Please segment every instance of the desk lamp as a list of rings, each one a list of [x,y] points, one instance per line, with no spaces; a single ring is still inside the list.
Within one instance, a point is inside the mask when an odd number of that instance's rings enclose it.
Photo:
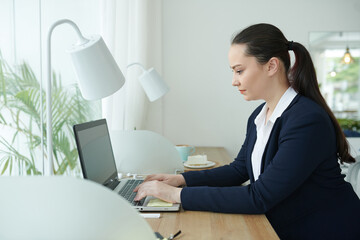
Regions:
[[[49,29],[47,37],[47,77],[46,98],[47,120],[47,149],[49,165],[49,175],[52,175],[54,170],[53,162],[52,133],[51,95],[51,36],[54,28],[61,24],[66,23],[72,26],[78,35],[78,41],[69,51],[78,79],[80,91],[85,99],[90,100],[94,100],[103,98],[112,94],[122,87],[125,81],[124,77],[101,36],[96,35],[86,38],[82,35],[77,25],[72,20],[65,19],[54,22]]]
[[[143,71],[143,74],[139,77],[139,81],[143,88],[150,101],[152,102],[160,98],[166,94],[169,90],[168,86],[165,83],[157,71],[153,68],[146,70],[142,64],[135,62],[130,64],[126,67],[128,68],[134,65],[138,65]]]

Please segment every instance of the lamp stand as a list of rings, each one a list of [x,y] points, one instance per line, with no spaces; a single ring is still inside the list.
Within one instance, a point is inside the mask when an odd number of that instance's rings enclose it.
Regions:
[[[46,101],[47,123],[46,127],[47,141],[47,151],[49,167],[48,169],[49,173],[46,175],[53,175],[54,173],[53,153],[52,130],[52,111],[51,106],[52,102],[51,97],[51,82],[52,78],[51,69],[51,36],[53,31],[55,27],[64,23],[70,24],[75,30],[79,38],[79,45],[87,43],[89,40],[83,37],[77,25],[72,21],[67,19],[63,19],[53,23],[49,29],[47,37],[47,76],[46,97]]]

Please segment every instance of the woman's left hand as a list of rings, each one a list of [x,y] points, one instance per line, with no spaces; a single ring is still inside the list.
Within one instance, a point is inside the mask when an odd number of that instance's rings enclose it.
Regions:
[[[179,188],[171,186],[159,181],[156,180],[152,181],[147,181],[141,184],[133,190],[138,193],[134,199],[135,201],[139,201],[143,198],[147,196],[152,196],[160,199],[167,202],[175,203],[179,203],[181,202],[180,195],[182,188]]]

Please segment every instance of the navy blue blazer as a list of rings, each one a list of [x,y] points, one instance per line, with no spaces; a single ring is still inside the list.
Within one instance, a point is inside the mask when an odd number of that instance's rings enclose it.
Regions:
[[[231,164],[208,170],[183,173],[187,186],[181,191],[181,200],[184,210],[194,210],[230,213],[257,214],[265,214],[275,230],[281,239],[360,239],[360,201],[349,183],[345,182],[338,162],[336,150],[336,138],[333,124],[327,113],[317,104],[311,100],[298,94],[279,118],[275,122],[263,155],[261,173],[257,181],[254,181],[251,160],[251,155],[256,139],[256,126],[253,121],[262,109],[263,104],[258,107],[248,119],[246,138],[237,157]],[[245,186],[240,185],[250,179],[250,184]]]

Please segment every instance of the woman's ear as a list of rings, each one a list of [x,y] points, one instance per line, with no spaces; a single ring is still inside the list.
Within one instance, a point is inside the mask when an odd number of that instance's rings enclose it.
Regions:
[[[278,58],[274,57],[273,57],[268,61],[267,66],[267,71],[270,77],[271,76],[272,76],[279,71],[280,67],[280,60]]]

